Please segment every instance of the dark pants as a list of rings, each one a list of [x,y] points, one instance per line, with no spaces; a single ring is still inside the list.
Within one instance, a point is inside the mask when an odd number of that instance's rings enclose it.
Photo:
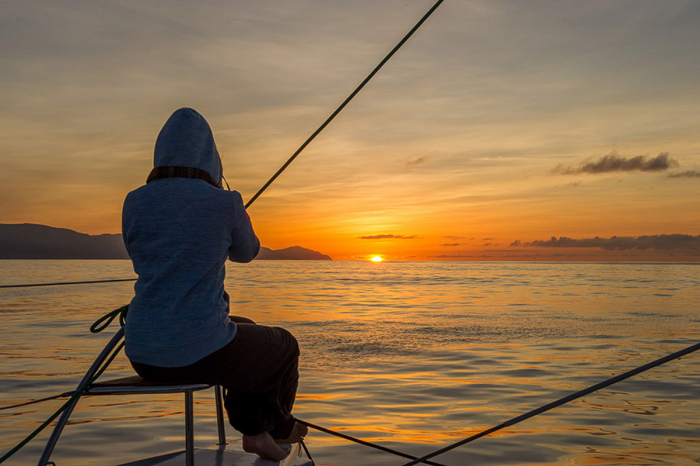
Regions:
[[[298,365],[299,349],[296,339],[287,331],[281,328],[255,325],[250,319],[230,317],[238,325],[237,334],[231,343],[191,365],[182,367],[166,368],[132,362],[132,366],[141,377],[148,380],[171,382],[190,381],[221,385],[226,389],[225,406],[232,426],[245,435],[256,435],[265,431],[270,433],[274,439],[289,438],[295,422],[291,413],[298,383]]]

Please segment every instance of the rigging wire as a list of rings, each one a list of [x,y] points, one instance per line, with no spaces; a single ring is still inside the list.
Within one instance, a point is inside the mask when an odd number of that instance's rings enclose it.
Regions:
[[[311,461],[312,465],[315,464],[313,459],[311,455],[309,450],[304,442],[303,438],[300,442],[301,446],[302,446],[305,453],[308,459]]]
[[[132,278],[128,279],[116,279],[100,280],[84,281],[66,282],[44,283],[25,284],[11,285],[0,285],[0,289],[17,288],[31,287],[54,286],[70,285],[89,284],[120,282],[136,281],[136,278]]]
[[[412,455],[405,453],[371,442],[360,439],[335,431],[325,428],[297,418],[295,418],[296,421],[310,428],[353,442],[389,453],[406,458],[417,460],[418,458]],[[435,466],[445,466],[438,463],[432,462],[428,460],[419,462]]]
[[[555,401],[509,420],[497,426],[492,427],[469,437],[407,463],[401,466],[411,466],[445,453],[470,442],[494,432],[516,424],[574,400],[624,380],[670,361],[681,357],[696,351],[700,349],[700,343],[698,343],[676,352],[594,385],[574,393]]]
[[[340,105],[321,125],[289,158],[282,166],[259,190],[245,205],[246,209],[255,201],[315,138],[345,107],[389,60],[420,27],[432,14],[440,5],[445,0],[438,0],[430,9],[403,38],[384,58]]]

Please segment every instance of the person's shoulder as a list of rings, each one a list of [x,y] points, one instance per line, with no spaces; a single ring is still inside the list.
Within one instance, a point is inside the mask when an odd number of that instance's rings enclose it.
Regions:
[[[146,189],[147,185],[142,185],[135,189],[134,189],[127,193],[125,197],[125,203],[131,201],[138,199],[138,198],[143,196]]]
[[[214,189],[206,191],[209,193],[201,200],[208,204],[204,209],[211,210],[218,212],[225,212],[229,214],[220,218],[228,218],[232,215],[236,217],[240,216],[245,210],[242,197],[239,192],[219,189]]]
[[[230,193],[230,194],[234,200],[239,201],[242,203],[243,201],[242,196],[238,191],[234,190],[228,192]]]
[[[222,199],[230,203],[235,205],[242,204],[243,200],[242,199],[242,195],[237,191],[233,190],[229,191],[230,190],[219,189],[217,195]]]

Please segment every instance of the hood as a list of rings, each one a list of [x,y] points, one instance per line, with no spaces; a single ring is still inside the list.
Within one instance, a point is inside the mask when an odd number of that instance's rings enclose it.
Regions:
[[[201,169],[209,173],[220,186],[222,179],[222,165],[210,127],[206,120],[196,111],[190,108],[180,108],[173,113],[162,128],[157,138],[154,153],[154,167],[171,166],[181,166]]]

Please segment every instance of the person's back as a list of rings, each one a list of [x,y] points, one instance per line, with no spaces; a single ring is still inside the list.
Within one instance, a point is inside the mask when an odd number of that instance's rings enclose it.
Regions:
[[[220,348],[233,339],[237,327],[228,320],[228,304],[224,290],[225,262],[227,258],[240,262],[250,262],[259,251],[259,243],[245,212],[240,193],[220,189],[203,179],[174,177],[155,179],[127,195],[123,211],[123,230],[124,240],[138,276],[126,326],[126,353],[131,360],[166,367],[184,366],[192,363]],[[209,173],[213,182],[220,184],[222,175],[220,161],[208,123],[192,109],[181,109],[172,116],[159,135],[154,156],[154,167],[189,167]]]
[[[260,246],[239,193],[221,189],[222,165],[209,125],[201,115],[192,109],[184,108],[173,113],[159,134],[154,152],[154,168],[145,185],[129,193],[124,203],[122,223],[124,241],[138,277],[125,325],[125,351],[137,373],[148,379],[170,381],[187,379],[222,385],[227,388],[226,406],[232,425],[244,434],[244,449],[277,460],[284,453],[275,442],[298,441],[306,432],[306,428],[296,424],[291,413],[298,380],[298,345],[293,336],[282,328],[257,326],[250,319],[229,317],[229,299],[224,287],[226,259],[248,263],[257,255]]]

